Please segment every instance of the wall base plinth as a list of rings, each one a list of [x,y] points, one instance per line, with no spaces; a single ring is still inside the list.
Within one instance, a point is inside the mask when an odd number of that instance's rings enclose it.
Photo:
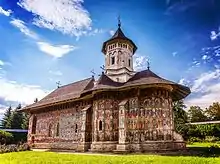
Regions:
[[[130,151],[129,148],[130,150],[129,145],[128,143],[123,143],[125,144],[117,144],[116,150],[114,151],[119,152],[129,152]]]
[[[115,150],[116,150],[116,149],[118,142],[116,141],[111,142],[113,141],[106,141],[104,142],[93,142],[91,145],[91,151],[94,152],[111,152]]]

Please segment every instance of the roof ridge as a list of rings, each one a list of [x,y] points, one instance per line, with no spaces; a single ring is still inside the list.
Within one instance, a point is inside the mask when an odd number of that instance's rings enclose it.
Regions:
[[[75,83],[81,82],[84,81],[91,79],[93,79],[93,77],[89,77],[91,78],[88,78],[77,81],[64,85],[59,87],[60,88],[71,85]]]

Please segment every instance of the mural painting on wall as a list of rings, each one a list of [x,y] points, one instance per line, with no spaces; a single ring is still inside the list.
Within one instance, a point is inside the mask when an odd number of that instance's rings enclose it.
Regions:
[[[172,110],[169,96],[167,91],[160,91],[155,93],[151,96],[147,96],[143,97],[138,100],[138,98],[134,98],[129,100],[129,111],[128,109],[126,115],[127,121],[126,119],[128,129],[127,134],[127,141],[132,142],[130,143],[142,142],[152,140],[171,140],[172,138]]]
[[[95,113],[95,121],[97,136],[94,134],[97,139],[97,141],[117,141],[118,139],[118,102],[115,100],[110,99],[106,99],[104,100],[100,100],[93,104],[98,106],[96,107],[98,108],[93,108],[96,110]]]

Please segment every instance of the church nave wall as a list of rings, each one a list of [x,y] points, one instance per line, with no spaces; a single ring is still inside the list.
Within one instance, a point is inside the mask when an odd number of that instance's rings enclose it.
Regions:
[[[126,134],[126,141],[130,143],[141,143],[147,141],[158,141],[171,140],[173,139],[172,135],[173,131],[173,122],[172,105],[172,101],[169,94],[169,91],[165,90],[160,90],[150,91],[146,89],[140,91],[139,97],[135,97],[128,99],[128,107],[126,111],[126,129],[127,127]]]

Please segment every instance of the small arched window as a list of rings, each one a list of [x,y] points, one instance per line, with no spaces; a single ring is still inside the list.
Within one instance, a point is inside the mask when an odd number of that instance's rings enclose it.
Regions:
[[[114,65],[115,63],[115,57],[113,57],[115,56],[111,57],[111,64]]]
[[[129,68],[131,65],[131,59],[128,60]]]
[[[59,136],[59,123],[57,123],[56,130],[56,136]]]
[[[48,132],[48,136],[51,137],[52,137],[52,124],[49,124]]]
[[[78,125],[76,123],[75,128],[75,133],[79,132],[78,131]]]
[[[99,131],[102,131],[102,121],[100,119],[99,124]]]

